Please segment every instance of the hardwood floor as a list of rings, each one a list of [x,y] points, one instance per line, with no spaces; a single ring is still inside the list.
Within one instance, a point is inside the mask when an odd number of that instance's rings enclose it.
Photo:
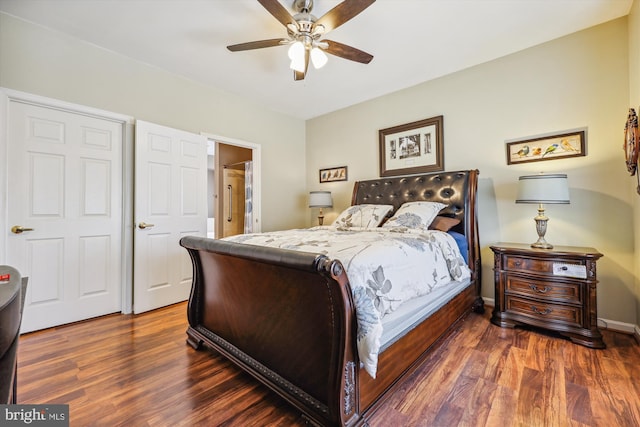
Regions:
[[[71,426],[296,426],[304,424],[298,413],[276,395],[215,353],[195,350],[185,344],[186,304],[182,303],[141,315],[113,315],[75,324],[22,335],[19,342],[18,403],[64,403],[70,405]],[[640,348],[632,336],[603,331],[607,350],[592,350],[543,332],[503,329],[489,323],[489,309],[485,315],[470,314],[430,357],[425,365],[407,378],[400,388],[369,422],[373,426],[640,426]]]

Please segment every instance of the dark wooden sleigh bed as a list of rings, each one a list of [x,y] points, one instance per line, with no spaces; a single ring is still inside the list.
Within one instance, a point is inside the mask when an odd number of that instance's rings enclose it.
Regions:
[[[468,244],[468,263],[471,270],[471,282],[464,290],[431,316],[380,353],[376,380],[360,369],[356,344],[356,315],[348,279],[341,263],[323,255],[270,248],[196,237],[184,237],[179,243],[189,251],[193,264],[193,283],[188,306],[188,343],[196,349],[206,346],[219,352],[295,406],[310,423],[321,425],[363,425],[401,380],[425,360],[433,344],[448,333],[458,320],[472,310],[482,312],[483,306],[480,291],[481,266],[476,205],[477,169],[404,177],[395,177],[356,182],[351,204],[393,204],[396,210],[403,202],[427,200],[448,204],[440,213],[461,220],[453,230],[464,235]]]

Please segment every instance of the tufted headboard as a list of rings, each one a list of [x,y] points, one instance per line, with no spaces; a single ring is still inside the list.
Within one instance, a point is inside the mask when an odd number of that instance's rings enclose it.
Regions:
[[[355,182],[351,205],[364,204],[390,204],[394,206],[394,213],[404,202],[417,201],[432,201],[444,203],[448,206],[439,214],[459,219],[460,223],[451,230],[464,234],[467,239],[469,247],[469,264],[473,271],[479,271],[480,263],[479,240],[477,218],[477,204],[476,195],[478,170],[463,170],[465,171],[442,172],[419,175],[384,178]]]

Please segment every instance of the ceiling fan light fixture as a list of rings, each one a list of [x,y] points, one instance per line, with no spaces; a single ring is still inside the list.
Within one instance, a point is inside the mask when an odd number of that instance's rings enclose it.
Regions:
[[[327,56],[322,49],[318,48],[319,47],[315,47],[310,51],[311,60],[315,68],[318,69],[322,68],[328,62],[328,58]]]
[[[288,50],[288,57],[293,61],[297,61],[295,60],[302,58],[300,59],[304,60],[304,46],[302,42],[300,41],[294,41],[296,42],[292,43]]]
[[[304,62],[305,61],[298,61],[292,60],[289,67],[293,70],[302,73],[305,71]]]
[[[291,60],[290,68],[299,72],[305,72],[305,47],[303,43],[299,41],[295,41],[290,47],[288,51],[288,55]]]

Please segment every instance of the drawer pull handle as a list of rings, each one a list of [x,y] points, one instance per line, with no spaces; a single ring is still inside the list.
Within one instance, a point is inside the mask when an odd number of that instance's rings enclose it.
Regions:
[[[538,286],[533,284],[530,284],[529,287],[535,292],[543,294],[547,293],[549,290],[548,286],[546,286],[543,288],[538,288]]]
[[[552,312],[552,310],[548,308],[544,309],[546,310],[541,311],[534,306],[532,304],[531,308],[533,312],[539,315],[546,315]]]

